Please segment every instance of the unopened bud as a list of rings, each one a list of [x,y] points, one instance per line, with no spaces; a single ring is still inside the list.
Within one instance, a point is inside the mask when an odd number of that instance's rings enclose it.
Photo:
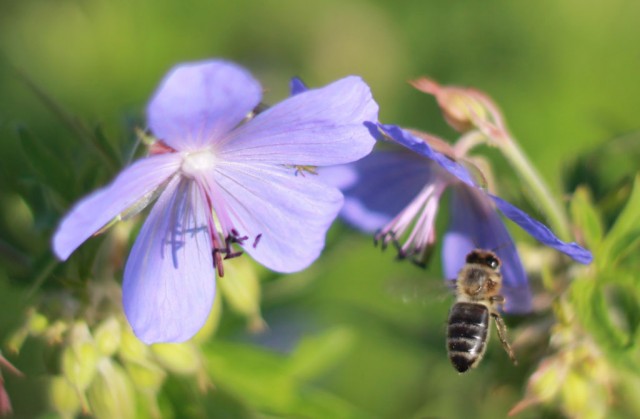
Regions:
[[[93,340],[91,333],[88,326],[86,322],[82,321],[76,321],[72,326],[69,332],[70,341],[72,345],[77,343],[92,342]]]
[[[25,341],[29,334],[28,329],[23,327],[19,329],[9,336],[6,344],[8,351],[15,353],[19,353]]]
[[[186,375],[192,374],[199,370],[202,365],[199,352],[195,346],[189,342],[183,343],[164,343],[151,345],[151,349],[158,363],[169,371],[174,373]]]
[[[69,326],[68,324],[61,320],[57,320],[48,327],[44,333],[44,337],[49,344],[57,344],[62,343],[65,332],[68,330]]]
[[[64,376],[53,376],[49,385],[49,400],[52,408],[63,418],[74,418],[81,408],[81,401],[76,390]]]
[[[71,384],[76,387],[78,391],[84,391],[94,379],[96,371],[98,359],[98,353],[93,343],[85,342],[69,346],[64,349],[62,355],[62,373]]]
[[[584,415],[587,411],[589,403],[590,393],[589,384],[584,377],[572,371],[566,375],[566,376],[562,384],[562,391],[563,407],[566,414],[571,417],[584,417]]]
[[[167,375],[165,371],[156,365],[150,362],[145,364],[129,362],[125,363],[126,370],[135,387],[142,392],[156,394],[164,382]]]
[[[149,351],[149,347],[139,340],[133,333],[129,327],[122,331],[120,347],[119,353],[122,358],[127,361],[143,363],[148,362],[150,354]]]
[[[423,77],[410,82],[415,88],[423,92],[434,95],[443,113],[444,118],[450,126],[459,132],[463,133],[475,128],[479,128],[487,135],[492,138],[506,135],[506,128],[500,110],[486,94],[476,89],[453,86],[443,86],[428,78]]]
[[[528,385],[530,390],[535,396],[539,400],[543,402],[549,402],[557,396],[563,384],[563,377],[566,373],[566,366],[561,364],[561,362],[557,359],[545,359],[531,377]]]
[[[121,419],[136,418],[136,406],[135,391],[128,376],[121,367],[108,358],[103,358],[98,365],[98,374],[87,392],[87,396],[93,415],[98,419],[102,418],[109,419],[116,418]]]
[[[32,313],[30,313],[27,326],[29,331],[32,335],[37,336],[41,335],[46,329],[48,325],[48,319],[43,315],[34,310]]]
[[[94,333],[96,345],[99,352],[102,356],[111,356],[119,349],[121,341],[121,335],[122,335],[120,322],[114,317],[110,317],[103,321],[97,328]]]

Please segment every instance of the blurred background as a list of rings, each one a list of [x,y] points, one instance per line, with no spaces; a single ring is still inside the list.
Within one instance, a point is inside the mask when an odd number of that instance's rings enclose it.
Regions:
[[[524,2],[424,1],[345,1],[246,0],[224,1],[114,0],[2,0],[0,7],[0,339],[11,340],[34,308],[43,312],[52,307],[47,301],[69,291],[62,301],[86,304],[87,288],[96,275],[95,256],[111,246],[117,231],[92,241],[67,264],[56,263],[48,243],[60,218],[73,202],[109,180],[137,154],[134,127],[144,127],[143,108],[162,76],[176,63],[220,56],[246,66],[267,88],[265,102],[275,103],[288,95],[288,79],[298,75],[310,86],[321,86],[347,74],[359,74],[368,82],[381,108],[380,121],[424,130],[452,140],[458,135],[445,124],[434,99],[410,87],[405,81],[425,74],[443,83],[473,86],[487,92],[501,107],[514,135],[560,199],[588,179],[596,199],[607,195],[638,169],[640,34],[640,2],[628,0],[586,3],[577,0]],[[459,376],[449,364],[445,347],[445,325],[452,298],[443,284],[437,256],[427,270],[396,261],[392,251],[381,252],[370,239],[338,223],[332,228],[324,254],[311,268],[295,275],[279,276],[249,263],[246,268],[260,281],[260,314],[268,326],[260,332],[257,309],[244,309],[229,296],[209,335],[195,345],[205,376],[160,365],[169,373],[157,391],[157,412],[141,406],[140,389],[129,368],[123,378],[137,384],[135,416],[193,417],[347,417],[414,418],[503,417],[524,396],[527,381],[548,349],[548,337],[516,348],[522,363],[513,367],[495,338],[478,370]],[[4,349],[3,354],[27,375],[21,378],[3,373],[16,417],[52,417],[61,402],[50,399],[51,377],[60,373],[60,350],[71,341],[65,336],[56,347],[31,330],[16,354]],[[525,201],[516,177],[494,149],[488,151],[504,197],[538,215],[535,207]],[[516,339],[545,315],[538,313],[526,317],[506,319]],[[560,417],[562,412],[550,406],[527,410],[518,417]],[[121,266],[115,263],[111,278],[121,280]],[[128,233],[141,218],[125,227],[125,242],[131,243]],[[609,179],[594,175],[595,169],[613,173]],[[51,312],[44,315],[51,326],[59,315]],[[623,396],[616,401],[621,412],[627,412]],[[607,155],[608,166],[592,159]],[[614,198],[609,215],[619,209]]]

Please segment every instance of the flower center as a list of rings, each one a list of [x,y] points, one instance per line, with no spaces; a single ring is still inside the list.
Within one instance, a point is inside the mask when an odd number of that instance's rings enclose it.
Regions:
[[[201,151],[191,152],[185,155],[182,162],[181,170],[185,177],[196,178],[204,173],[209,172],[215,167],[216,159],[211,149],[206,149]]]

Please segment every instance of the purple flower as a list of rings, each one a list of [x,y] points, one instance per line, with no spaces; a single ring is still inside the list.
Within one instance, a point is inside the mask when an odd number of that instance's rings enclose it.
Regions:
[[[366,232],[376,233],[376,240],[384,247],[390,243],[396,245],[399,258],[410,258],[421,264],[425,262],[427,254],[436,237],[434,221],[443,192],[447,189],[451,190],[449,227],[444,237],[442,257],[445,278],[454,280],[465,262],[466,255],[475,248],[493,249],[502,260],[503,292],[506,298],[505,311],[512,313],[523,313],[531,310],[531,296],[526,275],[515,246],[496,208],[540,242],[564,253],[581,263],[591,263],[592,254],[575,243],[563,243],[544,225],[509,203],[477,187],[470,173],[460,164],[433,149],[422,139],[393,125],[380,125],[381,131],[390,139],[405,147],[392,150],[380,150],[353,164],[324,169],[321,175],[344,191],[345,202],[341,215],[348,223]]]
[[[123,300],[125,312],[136,335],[147,343],[184,341],[193,336],[205,322],[214,298],[216,270],[223,275],[222,260],[240,254],[233,246],[239,246],[266,267],[283,273],[302,270],[315,260],[323,248],[325,233],[344,202],[340,192],[311,175],[301,176],[299,166],[323,166],[354,161],[369,153],[374,143],[364,122],[377,120],[377,107],[366,84],[358,77],[347,77],[320,89],[310,90],[290,98],[247,120],[261,100],[262,88],[249,72],[233,63],[213,60],[177,66],[165,78],[147,107],[148,123],[155,137],[161,139],[161,146],[152,147],[152,153],[123,170],[110,185],[93,193],[78,203],[62,221],[53,239],[53,248],[58,258],[65,260],[85,240],[111,222],[140,209],[159,196],[143,226],[126,263],[123,284]]]

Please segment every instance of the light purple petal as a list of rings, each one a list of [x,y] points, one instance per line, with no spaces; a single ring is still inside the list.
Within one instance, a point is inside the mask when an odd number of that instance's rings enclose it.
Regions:
[[[361,158],[370,152],[375,142],[364,123],[368,121],[377,121],[378,106],[373,99],[369,88],[360,78],[353,76],[339,80],[323,88],[305,91],[289,98],[263,112],[231,134],[220,149],[221,156],[226,160],[319,166],[346,163]]]
[[[57,257],[62,260],[66,260],[73,251],[88,238],[126,209],[143,200],[179,169],[181,158],[178,154],[168,153],[141,159],[122,171],[110,185],[94,192],[77,203],[64,218],[60,224],[53,238],[53,249]]]
[[[173,68],[163,80],[147,108],[148,123],[154,135],[176,150],[194,150],[220,139],[242,121],[260,102],[262,95],[262,88],[247,70],[235,64],[220,60],[212,60],[182,65]]]
[[[425,141],[417,137],[395,125],[387,125],[379,124],[379,128],[387,135],[396,142],[421,155],[436,162],[443,168],[457,178],[470,186],[474,186],[475,183],[470,173],[463,166],[431,148]]]
[[[345,203],[340,214],[345,221],[364,232],[375,232],[386,224],[409,204],[427,184],[431,183],[441,176],[445,177],[449,175],[440,169],[435,163],[414,153],[401,149],[397,151],[377,151],[354,163],[347,165],[322,168],[319,172],[322,179],[331,184],[340,188],[345,196]]]
[[[142,228],[130,254],[125,268],[123,286],[123,302],[126,315],[136,335],[145,343],[170,342],[181,342],[189,339],[203,326],[212,307],[215,290],[215,277],[208,220],[208,206],[197,184],[192,181],[176,177],[171,181],[154,206]]]
[[[534,219],[520,209],[496,196],[491,195],[493,199],[500,211],[526,231],[533,237],[544,244],[566,254],[575,260],[580,263],[587,264],[591,263],[593,259],[591,252],[583,248],[574,242],[566,243],[557,238],[550,229],[540,222]]]
[[[531,311],[531,295],[526,275],[515,246],[501,218],[493,206],[490,198],[482,191],[459,183],[453,190],[451,202],[451,215],[449,228],[444,237],[442,255],[444,274],[447,279],[455,279],[465,262],[466,256],[472,249],[480,248],[494,251],[502,261],[501,272],[503,276],[503,285],[502,294],[506,297],[505,312],[514,313],[525,313]]]
[[[221,163],[215,173],[215,181],[220,189],[225,203],[230,209],[234,226],[241,236],[249,236],[243,248],[256,260],[271,269],[280,272],[294,272],[305,268],[317,258],[324,246],[326,232],[337,214],[342,204],[342,196],[338,190],[321,182],[315,175],[303,172],[297,174],[295,169],[258,163],[246,164]],[[257,235],[260,235],[259,242],[254,246]]]

